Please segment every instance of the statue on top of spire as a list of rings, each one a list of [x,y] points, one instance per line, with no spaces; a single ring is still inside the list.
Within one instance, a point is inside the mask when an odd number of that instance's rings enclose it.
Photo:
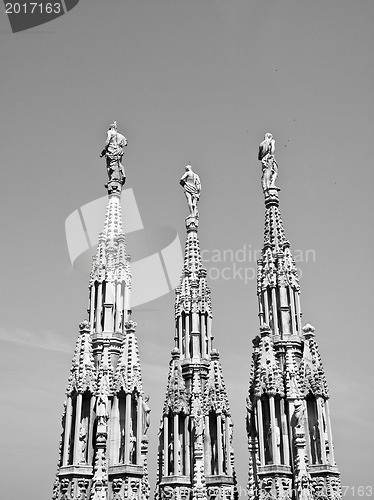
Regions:
[[[100,158],[105,156],[106,160],[108,175],[110,181],[114,180],[119,182],[124,186],[126,177],[124,168],[121,162],[124,153],[123,149],[128,143],[125,136],[117,132],[117,123],[115,120],[109,127],[107,134],[107,137],[104,148],[101,153]]]
[[[185,168],[186,171],[180,180],[180,183],[184,189],[185,194],[190,212],[190,216],[198,217],[197,205],[200,197],[201,188],[201,184],[200,179],[198,175],[192,171],[191,165],[187,165]]]
[[[264,139],[261,143],[259,147],[258,158],[262,164],[262,186],[264,193],[269,189],[272,188],[276,189],[275,183],[278,173],[278,166],[274,156],[275,148],[275,141],[271,133],[266,133]]]

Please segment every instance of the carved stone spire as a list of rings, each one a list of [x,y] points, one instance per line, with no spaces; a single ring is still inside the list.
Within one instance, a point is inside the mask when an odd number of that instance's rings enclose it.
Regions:
[[[260,146],[258,158],[261,162],[263,171],[262,184],[265,201],[265,220],[264,243],[261,257],[258,261],[257,290],[259,307],[260,335],[255,338],[247,406],[247,429],[250,458],[248,490],[250,500],[275,499],[281,498],[292,500],[319,498],[326,500],[337,500],[341,498],[340,480],[333,453],[332,437],[328,406],[329,395],[320,355],[314,337],[314,328],[309,324],[303,327],[301,322],[300,289],[297,270],[290,249],[290,244],[286,238],[279,206],[279,189],[274,184],[279,170],[274,156],[275,142],[271,134],[267,134]]]
[[[123,180],[112,172],[108,184],[108,202],[103,231],[99,234],[99,243],[93,261],[89,284],[89,303],[88,312],[89,320],[81,323],[66,394],[67,400],[63,417],[63,427],[57,476],[54,486],[53,498],[57,500],[77,499],[82,500],[118,500],[128,496],[133,500],[146,500],[149,496],[149,485],[147,467],[148,440],[146,434],[149,424],[149,410],[142,386],[141,369],[135,331],[136,323],[131,320],[131,307],[130,303],[131,285],[130,258],[126,252],[125,236],[123,232],[120,198]],[[115,145],[112,137],[105,154],[110,168],[120,167],[120,154],[115,155]]]
[[[175,345],[171,354],[165,402],[159,432],[158,474],[155,495],[157,499],[178,498],[182,500],[222,498],[228,500],[234,500],[237,494],[234,487],[236,483],[234,465],[232,443],[232,426],[231,415],[218,352],[212,348],[212,321],[211,292],[206,280],[207,272],[202,266],[198,233],[199,217],[194,200],[189,205],[190,213],[186,219],[187,234],[184,261],[180,285],[176,290],[175,301]],[[186,169],[186,174],[182,179],[197,183],[200,192],[200,179],[191,169]],[[186,191],[186,186],[181,182]]]

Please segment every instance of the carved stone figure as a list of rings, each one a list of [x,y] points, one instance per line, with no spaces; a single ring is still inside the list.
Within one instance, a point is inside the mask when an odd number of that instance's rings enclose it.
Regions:
[[[189,489],[186,487],[181,487],[180,490],[180,499],[183,500],[188,500],[189,498]]]
[[[274,428],[275,434],[275,439],[277,448],[278,458],[280,458],[280,452],[281,440],[280,429],[278,425],[276,423]]]
[[[100,394],[98,397],[96,405],[96,412],[98,420],[98,425],[105,425],[108,419],[108,396],[105,394]]]
[[[308,477],[304,474],[301,477],[300,481],[299,492],[299,499],[302,500],[313,500],[312,494],[310,489]]]
[[[275,148],[275,141],[271,133],[266,133],[264,139],[261,143],[259,147],[258,159],[262,162],[262,186],[264,192],[271,188],[275,188],[275,181],[277,177],[278,173],[278,168],[277,163],[274,156]]]
[[[148,404],[149,399],[149,395],[145,397],[146,398],[142,401],[143,417],[143,430],[142,428],[143,435],[146,435],[149,427],[150,425],[150,412],[151,410]]]
[[[114,180],[118,181],[123,185],[125,182],[126,177],[124,168],[121,163],[124,152],[123,149],[128,143],[124,135],[117,132],[117,123],[113,122],[109,127],[107,134],[107,137],[104,148],[101,153],[100,157],[104,157],[105,155],[109,180]]]
[[[130,489],[130,498],[133,499],[137,498],[139,494],[139,482],[135,479],[131,479],[129,483]]]
[[[311,438],[312,458],[312,464],[321,463],[321,446],[320,431],[319,427],[318,422],[315,422],[310,431]]]
[[[184,189],[185,194],[190,212],[190,215],[197,217],[198,215],[197,206],[200,196],[201,188],[201,184],[200,179],[198,175],[192,171],[192,167],[188,164],[185,168],[185,173],[180,180],[180,183]]]
[[[202,438],[204,430],[203,423],[203,416],[200,409],[198,409],[197,412],[195,419],[195,423],[194,427],[195,433],[195,437],[196,441],[198,441]]]
[[[265,452],[265,459],[267,464],[269,464],[273,462],[273,458],[272,439],[272,428],[270,423],[266,433]]]
[[[131,428],[130,426],[129,446],[129,462],[131,463],[135,463],[135,453],[136,437],[135,437]]]
[[[82,423],[79,430],[79,455],[78,462],[79,464],[86,463],[86,458],[87,438],[87,430],[86,428]]]
[[[123,497],[120,492],[122,488],[123,484],[123,479],[121,478],[117,478],[113,480],[112,486],[114,494],[113,499],[114,500],[121,500]]]
[[[304,428],[304,424],[305,408],[302,400],[295,400],[294,404],[295,408],[294,411],[295,423],[295,427],[299,429],[299,430],[303,430]]]
[[[80,479],[77,481],[78,489],[79,487],[79,492],[78,496],[74,497],[77,499],[75,500],[87,500],[87,491],[89,483],[90,482],[86,479]]]
[[[215,486],[209,486],[208,489],[207,494],[208,492],[208,498],[211,500],[215,500],[218,498],[219,498],[220,491],[219,487]]]
[[[173,488],[169,486],[165,486],[162,491],[162,500],[170,500],[174,498],[174,492]]]

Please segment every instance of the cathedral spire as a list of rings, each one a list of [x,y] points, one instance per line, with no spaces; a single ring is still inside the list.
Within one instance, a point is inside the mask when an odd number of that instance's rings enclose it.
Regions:
[[[180,182],[183,187],[190,212],[186,219],[186,240],[184,262],[180,285],[176,290],[175,301],[175,346],[171,353],[166,395],[159,432],[158,472],[156,490],[156,499],[177,498],[183,500],[211,499],[222,498],[228,500],[236,498],[235,477],[232,443],[232,421],[218,351],[212,348],[212,320],[211,293],[207,283],[206,272],[202,265],[198,235],[199,215],[197,208],[201,189],[200,179],[189,164]]]
[[[125,496],[135,500],[146,500],[149,495],[147,464],[149,409],[142,385],[140,362],[135,332],[136,324],[131,318],[131,307],[130,303],[131,285],[130,258],[126,251],[125,235],[122,226],[121,191],[126,177],[121,161],[124,147],[127,143],[125,137],[117,132],[117,126],[115,122],[110,125],[102,156],[106,157],[109,180],[106,186],[108,193],[108,202],[103,231],[99,235],[98,247],[94,257],[89,283],[88,319],[81,323],[66,393],[67,399],[65,407],[57,477],[54,485],[53,498],[57,500],[66,500],[70,498],[97,500],[119,500]]]
[[[278,174],[278,165],[274,157],[275,143],[272,134],[267,133],[264,140],[260,145],[258,157],[262,165],[262,185],[265,201],[265,219],[264,242],[261,257],[258,261],[257,290],[259,309],[259,334],[253,341],[252,365],[247,403],[247,428],[249,451],[249,479],[248,488],[250,500],[285,498],[291,500],[321,498],[328,500],[341,500],[340,480],[334,457],[328,399],[329,395],[318,347],[315,341],[314,328],[308,324],[303,327],[301,321],[300,290],[298,274],[285,233],[279,207],[279,189],[274,185]]]

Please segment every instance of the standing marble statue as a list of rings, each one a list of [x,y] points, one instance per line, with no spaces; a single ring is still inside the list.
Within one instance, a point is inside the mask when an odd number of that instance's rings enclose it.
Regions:
[[[142,402],[143,418],[143,422],[142,431],[143,435],[146,435],[149,427],[150,425],[150,412],[151,410],[148,404],[150,398],[148,394]]]
[[[105,142],[104,148],[101,153],[100,157],[105,157],[106,159],[107,169],[109,180],[114,180],[118,181],[123,185],[125,182],[126,177],[124,168],[121,162],[124,153],[123,149],[128,143],[126,137],[117,131],[117,124],[115,120],[109,127],[107,134],[107,138]]]
[[[198,217],[197,205],[200,197],[201,188],[201,184],[200,179],[198,175],[192,171],[191,165],[187,165],[185,168],[185,172],[181,179],[180,178],[180,183],[184,189],[185,194],[190,212],[191,216]]]
[[[266,133],[264,139],[261,143],[259,147],[258,158],[262,164],[262,185],[264,193],[271,188],[276,188],[275,183],[278,173],[278,168],[277,163],[274,156],[275,148],[275,141],[271,133]]]

